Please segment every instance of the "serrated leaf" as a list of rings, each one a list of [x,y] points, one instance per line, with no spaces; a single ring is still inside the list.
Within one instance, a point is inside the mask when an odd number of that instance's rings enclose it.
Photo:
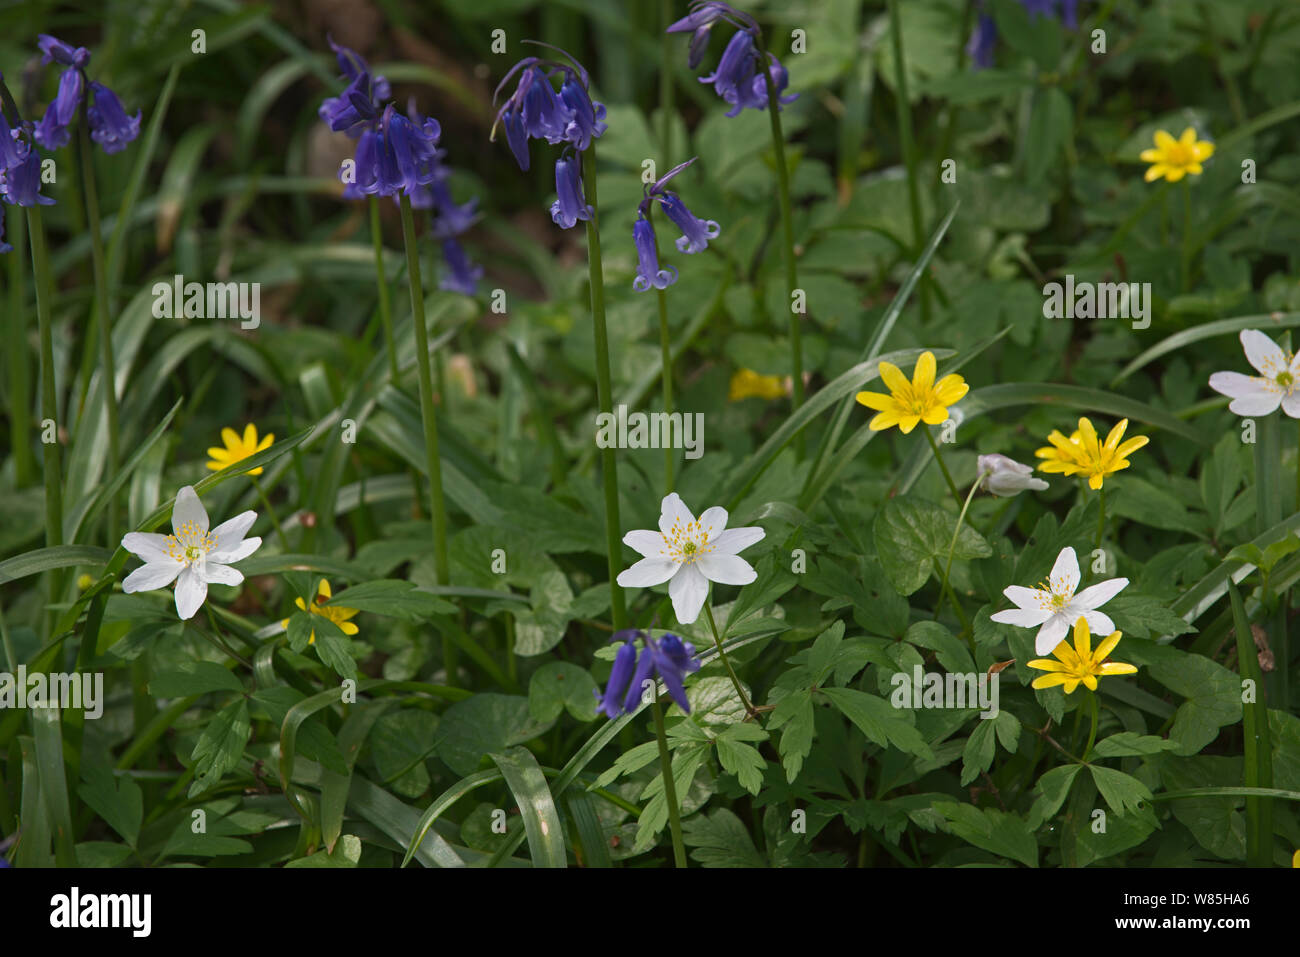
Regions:
[[[214,662],[199,660],[185,663],[176,671],[163,673],[153,677],[149,683],[149,691],[152,696],[162,698],[185,697],[219,691],[243,692],[244,688],[239,679],[228,669]]]
[[[1123,772],[1097,764],[1091,764],[1089,769],[1100,793],[1115,814],[1123,814],[1140,811],[1144,801],[1149,801],[1152,795],[1149,789],[1138,779]]]
[[[910,595],[925,584],[935,567],[936,560],[946,564],[948,550],[953,540],[956,518],[935,504],[910,496],[898,496],[887,500],[878,513],[873,524],[873,535],[879,560],[892,585],[902,596]],[[963,524],[953,552],[954,558],[964,560],[988,557],[993,552],[986,540],[967,524]]]
[[[933,808],[946,819],[950,831],[965,841],[999,856],[1013,859],[1032,867],[1037,867],[1037,843],[1025,821],[1015,815],[992,809],[982,809],[968,804],[938,803]]]
[[[194,762],[194,780],[187,795],[192,798],[204,792],[218,783],[226,772],[234,768],[241,758],[251,732],[251,726],[247,702],[242,698],[228,705],[211,718],[205,726],[194,748],[191,757]]]
[[[893,746],[903,751],[927,759],[933,759],[933,753],[915,726],[899,717],[900,712],[883,699],[856,690],[843,688],[824,688],[820,691],[872,741],[882,747]]]

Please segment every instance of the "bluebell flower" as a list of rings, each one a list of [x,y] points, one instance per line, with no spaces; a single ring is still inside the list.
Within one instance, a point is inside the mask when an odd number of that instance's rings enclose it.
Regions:
[[[335,43],[331,36],[327,34],[327,41],[336,55],[337,62],[344,77],[350,81],[355,80],[363,74],[370,75],[372,72],[364,58],[350,48]],[[380,105],[392,98],[390,85],[386,78],[380,75],[372,75],[373,85],[371,90],[374,104]]]
[[[656,245],[656,238],[653,226],[644,215],[639,215],[633,227],[633,238],[638,257],[638,274],[633,284],[634,291],[646,291],[651,288],[664,289],[676,282],[678,277],[677,270],[670,265],[665,268],[660,267]]]
[[[641,698],[643,682],[656,675],[663,680],[669,694],[684,712],[689,713],[690,705],[684,686],[684,677],[700,669],[700,664],[694,658],[696,652],[692,644],[671,633],[665,633],[657,641],[646,632],[629,629],[615,634],[614,640],[624,642],[618,651],[604,694],[593,692],[599,702],[598,709],[612,719],[635,710]],[[643,648],[638,659],[635,643],[637,637],[642,638]]]
[[[125,113],[120,100],[112,90],[96,82],[92,82],[93,101],[88,110],[91,138],[109,154],[119,152],[138,137],[140,131],[141,111],[131,118]]]
[[[457,292],[471,296],[475,294],[477,287],[477,281],[483,276],[483,267],[472,263],[468,258],[463,248],[457,240],[449,237],[442,241],[442,250],[446,269],[440,278],[439,287],[444,290]]]
[[[24,159],[30,147],[19,130],[12,129],[4,115],[0,109],[0,175],[6,169],[19,163]]]
[[[594,210],[585,200],[579,166],[579,159],[575,156],[561,156],[556,162],[555,168],[557,199],[550,209],[553,221],[562,228],[571,228],[579,221],[591,221]]]
[[[384,119],[386,156],[390,156],[398,171],[397,188],[409,195],[413,193],[421,186],[428,186],[435,179],[436,145],[441,131],[436,121],[429,119],[418,125],[396,111],[391,103],[386,109]]]
[[[350,83],[339,96],[327,98],[318,110],[318,115],[334,132],[342,131],[356,140],[366,128],[373,128],[385,102],[391,98],[391,88],[384,76],[372,75],[368,64],[359,54],[347,47],[335,44],[331,37],[326,37],[335,53],[341,72]]]
[[[11,204],[26,207],[32,207],[36,205],[52,205],[56,201],[40,194],[41,163],[38,154],[30,148],[19,162],[0,171],[0,195]]]
[[[709,240],[717,238],[720,233],[720,227],[716,221],[699,219],[686,206],[675,193],[669,192],[660,200],[660,204],[668,218],[681,230],[683,235],[677,239],[676,244],[678,251],[691,255],[707,248]]]
[[[720,20],[730,23],[743,30],[756,33],[757,25],[750,17],[717,0],[696,0],[691,5],[691,13],[669,26],[665,32],[672,33],[691,32],[688,56],[688,66],[692,71],[698,67],[706,50],[713,26]]]
[[[737,99],[737,88],[751,89],[756,70],[758,52],[752,36],[746,31],[737,31],[728,43],[713,73],[700,79],[701,83],[714,85],[716,94],[728,102],[735,103]]]
[[[42,63],[47,64],[55,62],[83,70],[89,59],[90,51],[83,47],[74,48],[50,35],[38,34],[38,46],[43,54]]]
[[[994,54],[997,38],[996,26],[992,17],[986,14],[981,14],[965,50],[970,57],[975,68],[983,69],[992,67],[994,62]]]
[[[515,90],[499,107],[489,138],[495,140],[497,126],[504,128],[508,145],[521,170],[529,170],[528,139],[542,139],[552,144],[568,143],[580,153],[589,148],[593,139],[600,137],[607,130],[605,105],[591,99],[589,77],[584,67],[562,50],[554,48],[568,59],[568,64],[532,57],[523,58],[507,72],[494,93],[494,104],[515,75],[519,77]],[[557,77],[562,82],[558,95],[552,83]]]
[[[61,148],[67,144],[70,138],[69,126],[76,115],[84,90],[84,78],[80,70],[71,66],[61,74],[58,91],[55,98],[48,106],[42,119],[35,128],[35,140],[49,151]]]
[[[752,18],[717,0],[698,0],[692,6],[692,13],[670,26],[667,33],[693,31],[688,57],[688,65],[694,70],[701,62],[711,29],[720,20],[738,27],[727,44],[713,74],[700,78],[700,82],[713,85],[718,96],[733,106],[725,115],[733,118],[746,108],[766,110],[768,106],[768,78],[778,97],[778,105],[796,100],[799,94],[780,95],[789,83],[788,71],[772,53],[766,53],[766,65],[758,47],[759,28]]]

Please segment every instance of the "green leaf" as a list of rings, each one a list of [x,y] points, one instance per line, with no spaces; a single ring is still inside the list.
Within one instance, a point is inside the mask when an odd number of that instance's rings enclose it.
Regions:
[[[58,545],[33,550],[0,563],[0,585],[19,579],[54,569],[86,565],[100,566],[112,559],[112,553],[103,548],[81,545]]]
[[[120,835],[132,848],[136,847],[143,818],[143,791],[129,775],[115,776],[108,767],[84,768],[83,781],[78,791],[80,798]]]
[[[720,764],[724,770],[735,774],[741,786],[752,794],[757,796],[762,785],[763,771],[766,767],[766,762],[759,752],[751,745],[735,739],[738,735],[734,733],[740,728],[758,732],[758,740],[766,740],[766,734],[760,729],[755,729],[747,725],[739,724],[730,726],[714,740]]]
[[[933,758],[933,753],[917,729],[899,716],[910,712],[901,712],[882,699],[856,690],[844,688],[822,688],[821,692],[872,741],[882,747],[893,746],[905,752],[919,756],[928,760]]]
[[[380,778],[379,782],[403,797],[417,798],[429,788],[430,778],[424,762],[433,752],[440,721],[436,714],[416,708],[407,708],[382,715],[376,722],[370,734],[370,753]]]
[[[691,857],[705,868],[745,868],[768,867],[767,862],[757,850],[745,826],[733,812],[725,808],[719,808],[709,812],[700,813],[689,818],[682,824],[683,842],[692,848]]]
[[[553,722],[535,722],[530,718],[528,698],[491,693],[482,693],[455,704],[447,710],[437,731],[434,749],[438,757],[460,776],[468,775],[478,769],[482,759],[491,752],[503,752],[510,746],[524,742],[545,732]]]
[[[1035,789],[1038,795],[1029,813],[1028,826],[1035,830],[1056,814],[1066,799],[1073,783],[1082,766],[1078,764],[1069,764],[1054,768],[1040,776]]]
[[[1100,765],[1090,764],[1089,768],[1097,788],[1112,810],[1117,814],[1136,812],[1143,808],[1143,802],[1151,800],[1151,792],[1140,780],[1123,772]]]
[[[181,664],[180,670],[157,675],[148,682],[149,694],[159,698],[175,698],[221,691],[244,692],[243,684],[229,669],[214,662],[198,660]]]
[[[789,784],[793,783],[798,776],[805,760],[811,751],[814,729],[814,715],[811,692],[807,690],[798,690],[784,697],[775,706],[768,723],[769,731],[782,730],[778,748]]]
[[[1018,816],[993,809],[981,809],[971,805],[939,802],[934,805],[934,810],[943,815],[948,823],[948,830],[965,841],[999,856],[1010,858],[1032,867],[1037,867],[1037,844],[1027,824]]]
[[[529,712],[533,719],[539,722],[551,722],[558,718],[561,712],[566,710],[579,721],[588,722],[595,719],[597,702],[595,694],[599,689],[588,671],[566,662],[551,662],[536,670],[529,682]]]
[[[1028,126],[1028,142],[1033,145],[1025,151],[1026,165],[1026,181],[1031,186],[1041,183],[1049,169],[1055,164],[1061,151],[1071,139],[1073,123],[1073,109],[1069,99],[1058,86],[1037,89]],[[1045,17],[1039,20],[1051,20]]]
[[[211,718],[205,726],[190,757],[194,762],[194,781],[189,790],[188,797],[193,798],[215,786],[227,772],[235,767],[242,756],[251,731],[251,725],[247,702],[241,698],[225,707]]]
[[[1126,731],[1114,734],[1098,742],[1092,752],[1096,757],[1105,758],[1143,756],[1177,748],[1177,743],[1157,736],[1140,734]]]
[[[523,656],[533,656],[545,653],[561,641],[570,620],[574,595],[565,575],[558,571],[548,571],[541,574],[530,589],[531,612],[516,612],[516,632],[514,653]]]
[[[348,608],[409,621],[420,621],[428,619],[435,615],[447,615],[456,613],[456,606],[416,587],[412,582],[386,579],[361,583],[333,596],[325,605]]]
[[[323,849],[309,856],[288,861],[283,865],[287,868],[354,868],[358,866],[362,848],[362,841],[354,835],[343,835],[340,842],[332,852]]]
[[[564,868],[567,864],[564,835],[559,814],[542,770],[531,753],[524,748],[514,747],[503,753],[491,753],[490,757],[500,769],[521,811],[534,867]]]
[[[1187,699],[1179,706],[1168,738],[1177,745],[1176,753],[1182,755],[1195,754],[1216,738],[1220,728],[1237,722],[1242,718],[1241,680],[1237,675],[1206,657],[1174,648],[1145,642],[1134,642],[1123,646],[1127,659],[1145,668],[1150,676],[1171,690]]]
[[[956,525],[955,517],[935,504],[910,496],[898,496],[887,500],[873,522],[873,534],[878,556],[886,574],[896,590],[903,596],[912,594],[925,584],[935,567],[934,562],[945,563]],[[992,554],[992,549],[981,535],[968,525],[963,523],[953,554],[956,559],[984,558]]]

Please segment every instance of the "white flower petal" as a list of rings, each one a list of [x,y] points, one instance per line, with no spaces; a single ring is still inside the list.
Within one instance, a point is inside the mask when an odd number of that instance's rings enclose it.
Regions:
[[[1020,627],[1036,627],[1042,624],[1052,616],[1048,611],[1031,608],[1015,608],[998,612],[990,616],[991,620],[995,622],[1014,625]]]
[[[715,538],[710,539],[709,544],[713,550],[713,554],[735,554],[765,538],[765,529],[755,526],[728,529],[724,530]]]
[[[1078,585],[1080,580],[1080,572],[1075,550],[1068,546],[1060,552],[1051,572],[1049,584],[1053,592],[1059,594],[1071,594]]]
[[[1285,413],[1292,418],[1300,419],[1300,389],[1290,392],[1282,401],[1282,407]]]
[[[671,579],[681,565],[669,559],[656,557],[647,557],[639,561],[618,575],[617,582],[621,587],[648,587],[660,584]]]
[[[167,549],[167,536],[161,534],[132,532],[126,534],[122,540],[122,546],[148,563],[175,562],[174,558],[169,555]]]
[[[659,524],[661,531],[665,537],[670,536],[675,522],[683,529],[694,521],[694,516],[686,506],[678,494],[674,492],[664,498],[661,505],[661,513]]]
[[[1045,603],[1050,603],[1051,594],[1042,590],[1013,585],[1005,588],[1003,594],[1021,609],[1032,609],[1036,611],[1043,608]]]
[[[178,615],[183,620],[187,620],[193,617],[206,598],[207,594],[207,584],[193,566],[187,566],[181,573],[176,586],[175,599]]]
[[[209,518],[193,487],[185,486],[178,491],[173,510],[173,528],[179,534],[182,528],[187,524],[193,524],[206,534],[209,528]]]
[[[669,593],[672,600],[675,614],[680,624],[690,624],[696,621],[708,594],[708,581],[695,565],[683,565],[673,577],[669,586]]]
[[[699,519],[699,523],[707,541],[711,540],[722,533],[727,524],[728,516],[727,510],[719,506],[713,506],[702,513]]]
[[[1116,630],[1113,620],[1103,612],[1090,610],[1083,614],[1089,628],[1090,633],[1095,639],[1104,638]]]
[[[1039,656],[1049,655],[1067,634],[1070,628],[1070,623],[1066,616],[1061,614],[1056,614],[1046,621],[1037,633],[1035,641],[1035,651]]]
[[[1101,582],[1078,593],[1069,604],[1081,612],[1094,610],[1107,602],[1122,590],[1130,581],[1126,578],[1117,578]]]
[[[244,538],[237,546],[229,550],[215,550],[207,554],[207,561],[211,563],[226,564],[232,564],[253,554],[262,545],[262,537]]]
[[[177,576],[184,566],[179,562],[169,559],[165,562],[147,563],[136,569],[123,581],[123,591],[128,594],[137,592],[154,590],[169,585]]]
[[[666,552],[666,546],[663,536],[658,532],[647,530],[634,530],[627,533],[623,539],[623,543],[633,549],[645,558],[658,557]]]
[[[708,579],[716,583],[732,585],[744,585],[753,582],[758,575],[749,563],[738,556],[729,554],[708,554],[700,557],[697,562],[700,571]]]
[[[1209,384],[1214,390],[1235,400],[1228,407],[1235,414],[1247,417],[1267,415],[1276,410],[1282,399],[1280,391],[1261,378],[1248,376],[1233,372],[1218,372],[1210,375]]]
[[[1287,367],[1286,356],[1283,350],[1267,335],[1257,330],[1242,330],[1240,337],[1247,359],[1254,368],[1267,378],[1274,378]]]
[[[213,551],[220,552],[229,552],[238,547],[255,521],[257,516],[256,511],[248,510],[224,522],[213,529],[211,534],[216,543]]]
[[[206,580],[209,584],[238,585],[244,581],[244,575],[238,570],[225,565],[208,561],[205,566],[204,573]]]

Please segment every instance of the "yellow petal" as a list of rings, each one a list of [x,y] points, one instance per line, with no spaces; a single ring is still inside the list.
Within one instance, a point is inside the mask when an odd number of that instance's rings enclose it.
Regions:
[[[1186,172],[1184,168],[1180,167],[1170,167],[1166,175],[1167,180],[1170,182],[1177,182],[1184,178]]]
[[[306,611],[307,607],[302,597],[297,597],[295,600],[297,607],[302,610]]]
[[[255,451],[262,451],[269,447],[274,441],[274,433],[267,433],[256,447]]]
[[[214,472],[222,470],[225,466],[225,464],[217,462],[210,461],[206,464],[206,468]]]
[[[1091,674],[1087,674],[1083,676],[1082,680],[1084,684],[1089,690],[1094,691],[1097,689],[1097,680],[1095,675]]]
[[[228,450],[222,447],[211,447],[206,450],[209,457],[217,461],[225,461],[229,458],[229,454]]]
[[[1168,173],[1168,167],[1162,163],[1158,163],[1149,168],[1146,172],[1144,178],[1146,182],[1150,182],[1163,177]]]
[[[337,622],[339,628],[345,635],[350,636],[357,634],[359,630],[358,626],[348,621]]]
[[[945,406],[953,405],[966,395],[969,390],[969,386],[959,374],[949,374],[939,381],[934,390],[937,400]]]
[[[1209,158],[1214,154],[1215,148],[1215,144],[1211,142],[1202,141],[1197,143],[1193,146],[1193,154],[1198,161],[1203,161]]]
[[[1146,149],[1141,152],[1139,157],[1141,161],[1148,163],[1158,163],[1162,158],[1162,154],[1157,149]]]
[[[1200,162],[1195,162],[1188,165],[1186,168],[1187,173],[1194,175],[1199,175],[1203,173],[1203,168]]]
[[[909,434],[916,426],[920,421],[920,416],[914,415],[909,415],[901,418],[899,427],[902,434]]]
[[[1117,423],[1108,434],[1105,443],[1105,447],[1113,449],[1117,447],[1127,428],[1128,424],[1128,420],[1124,419]]]
[[[1134,665],[1125,663],[1115,662],[1106,662],[1101,665],[1099,669],[1100,674],[1106,676],[1112,676],[1130,674],[1136,673],[1138,669]]]
[[[1126,458],[1135,451],[1147,445],[1149,441],[1149,437],[1145,436],[1134,436],[1115,450],[1116,456],[1120,458]]]
[[[894,411],[882,411],[875,416],[869,424],[869,428],[873,431],[881,431],[899,424],[899,417]]]
[[[910,388],[910,383],[898,367],[889,362],[881,361],[878,368],[881,379],[884,383],[896,397],[901,394],[905,394]]]
[[[1079,683],[1079,679],[1077,678],[1066,677],[1064,683],[1064,689],[1067,694],[1072,693],[1077,687]]]
[[[1154,135],[1154,141],[1157,148],[1163,152],[1166,152],[1177,143],[1174,139],[1168,132],[1159,129]]]
[[[239,435],[231,428],[225,426],[221,432],[221,437],[227,448],[233,451],[239,447],[240,441]]]
[[[257,431],[254,424],[248,423],[245,428],[243,436],[243,442],[246,448],[250,450],[255,449],[257,442]]]
[[[944,406],[936,404],[927,409],[921,418],[926,423],[930,425],[938,425],[944,423],[948,418],[948,414],[947,410]]]
[[[1089,486],[1094,490],[1098,490],[1102,488],[1103,482],[1103,473],[1096,473],[1089,477]]]
[[[1064,669],[1065,665],[1058,661],[1050,659],[1035,659],[1027,662],[1027,667],[1050,672],[1058,672]]]
[[[1180,145],[1187,147],[1191,147],[1196,141],[1196,134],[1194,128],[1188,126],[1183,132],[1179,140]]]
[[[1031,687],[1036,690],[1048,688],[1066,683],[1069,680],[1066,675],[1058,672],[1044,675],[1037,678],[1032,682]]]
[[[317,593],[318,597],[322,597],[327,600],[331,598],[332,594],[328,581],[326,579],[322,578],[319,583]]]
[[[918,397],[930,391],[934,384],[936,371],[936,361],[932,352],[926,351],[919,358],[913,371],[913,388]]]
[[[1073,628],[1074,644],[1074,650],[1083,661],[1091,659],[1091,651],[1090,630],[1085,617],[1080,617],[1074,624]]]
[[[877,411],[884,411],[893,407],[894,403],[892,396],[873,392],[863,391],[856,394],[855,398],[858,403]]]
[[[1098,661],[1104,661],[1114,649],[1122,638],[1122,632],[1117,630],[1108,636],[1098,645],[1094,654],[1094,659]]]

